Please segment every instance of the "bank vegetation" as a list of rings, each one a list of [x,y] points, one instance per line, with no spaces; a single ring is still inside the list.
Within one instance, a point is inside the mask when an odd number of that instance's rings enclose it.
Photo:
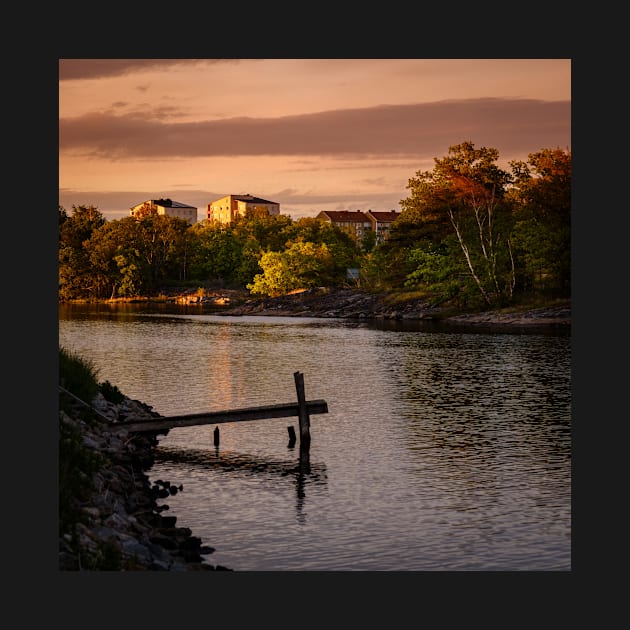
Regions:
[[[571,152],[559,149],[543,149],[528,156],[528,161],[510,161],[510,171],[498,167],[499,151],[466,142],[450,147],[447,156],[435,159],[432,171],[418,171],[408,181],[409,196],[401,201],[401,214],[393,224],[386,240],[378,244],[370,231],[360,243],[340,227],[308,217],[293,220],[289,215],[248,214],[228,225],[206,220],[191,225],[181,219],[151,213],[109,221],[93,206],[74,206],[70,212],[59,206],[59,297],[60,301],[129,299],[166,295],[172,286],[201,292],[219,289],[246,291],[252,296],[277,297],[316,287],[356,287],[365,292],[402,296],[413,294],[433,306],[446,306],[462,312],[503,308],[522,303],[538,304],[571,298]],[[358,269],[358,278],[349,280],[348,269]]]

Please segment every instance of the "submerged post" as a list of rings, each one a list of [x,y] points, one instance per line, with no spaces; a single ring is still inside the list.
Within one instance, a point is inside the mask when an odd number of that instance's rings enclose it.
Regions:
[[[291,448],[295,445],[296,439],[296,435],[295,430],[293,426],[290,425],[286,428],[288,429],[289,439],[288,447]]]
[[[310,443],[310,418],[306,402],[303,374],[298,371],[294,373],[294,377],[298,402],[298,414],[300,434],[300,447],[308,449]]]

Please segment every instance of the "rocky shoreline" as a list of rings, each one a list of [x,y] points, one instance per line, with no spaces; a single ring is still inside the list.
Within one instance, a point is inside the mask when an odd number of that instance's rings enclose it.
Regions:
[[[472,312],[463,312],[452,307],[434,306],[426,298],[410,297],[387,293],[375,293],[352,287],[316,287],[276,297],[252,297],[244,290],[168,290],[159,294],[163,297],[115,298],[105,302],[160,304],[169,303],[183,306],[198,307],[209,313],[222,315],[239,316],[243,315],[337,318],[357,320],[410,321],[433,323],[455,328],[470,327],[500,330],[507,329],[556,328],[571,330],[571,299],[555,300],[543,306],[525,307],[513,306],[509,308]]]
[[[218,295],[211,298],[220,306],[217,312],[227,315],[250,315],[338,318],[364,320],[400,320],[433,322],[455,327],[461,326],[498,327],[571,327],[571,308],[569,300],[549,306],[519,311],[515,310],[505,311],[492,310],[474,313],[453,313],[444,308],[432,306],[424,299],[395,300],[387,295],[364,292],[351,288],[328,289],[317,288],[273,298],[254,298],[232,305],[229,295]]]
[[[93,491],[88,499],[83,499],[78,507],[81,515],[74,539],[68,534],[59,538],[59,570],[66,571],[90,570],[88,559],[98,556],[103,559],[104,551],[115,560],[113,570],[184,571],[207,570],[232,570],[225,567],[208,563],[205,557],[215,550],[206,545],[187,528],[176,526],[177,517],[162,515],[168,508],[167,504],[158,505],[158,500],[186,489],[173,486],[166,480],[158,480],[152,484],[146,473],[154,463],[154,452],[158,442],[158,433],[128,433],[123,422],[161,417],[146,404],[126,398],[119,404],[108,402],[100,393],[91,403],[95,410],[89,422],[83,419],[85,412],[78,403],[73,406],[77,413],[60,410],[60,422],[72,425],[80,430],[84,448],[100,455],[105,463],[93,477]]]

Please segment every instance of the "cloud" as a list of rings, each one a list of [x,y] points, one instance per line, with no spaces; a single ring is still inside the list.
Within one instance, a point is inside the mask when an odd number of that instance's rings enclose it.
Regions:
[[[59,59],[59,81],[74,80],[85,80],[116,77],[146,71],[175,69],[182,66],[191,66],[203,64],[234,62],[240,61],[233,59]]]
[[[569,147],[571,137],[571,101],[545,101],[530,99],[479,98],[406,105],[382,105],[368,108],[335,110],[309,114],[269,118],[244,117],[210,121],[177,123],[139,116],[138,112],[124,116],[101,111],[59,121],[59,147],[62,152],[112,159],[150,159],[258,155],[365,157],[371,159],[382,156],[444,155],[449,146],[466,141],[512,153],[532,152],[542,148]]]

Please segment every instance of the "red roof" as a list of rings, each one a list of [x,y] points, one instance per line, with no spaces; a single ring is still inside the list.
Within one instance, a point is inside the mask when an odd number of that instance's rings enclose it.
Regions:
[[[396,212],[394,209],[388,212],[380,211],[371,211],[371,210],[367,212],[379,222],[392,222],[396,220],[400,216],[401,212]]]

